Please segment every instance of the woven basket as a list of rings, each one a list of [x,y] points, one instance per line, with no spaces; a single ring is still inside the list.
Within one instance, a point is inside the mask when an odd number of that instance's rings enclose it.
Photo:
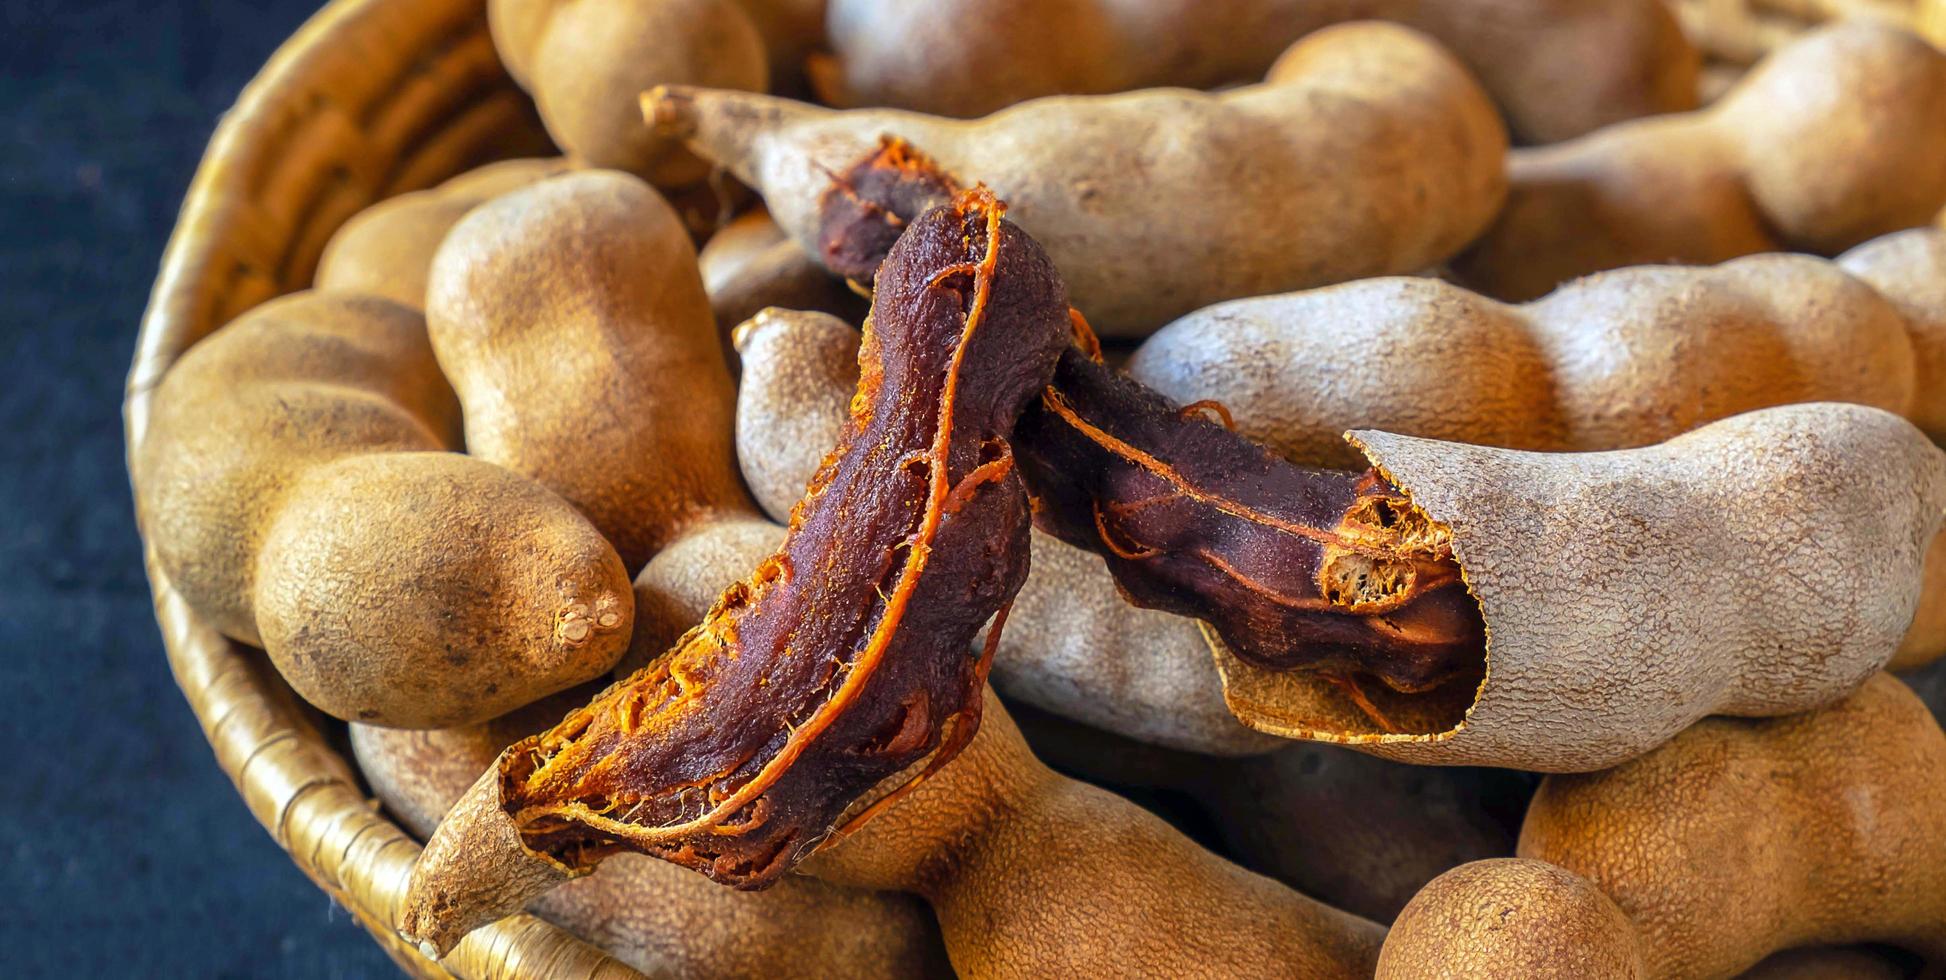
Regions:
[[[529,101],[503,73],[488,36],[482,0],[333,0],[276,52],[218,127],[188,193],[144,317],[126,392],[124,416],[131,458],[144,435],[153,387],[186,348],[242,312],[270,298],[308,286],[323,244],[348,217],[377,200],[426,186],[493,159],[551,152]],[[172,673],[247,806],[303,871],[361,922],[408,974],[427,978],[524,976],[630,978],[641,975],[561,930],[530,916],[517,916],[476,932],[440,963],[400,940],[391,926],[419,845],[377,811],[341,751],[328,740],[315,712],[300,703],[259,653],[228,640],[197,618],[167,580],[150,550],[146,564]],[[1717,60],[1741,67],[1804,28],[1857,7],[1931,26],[1935,41],[1946,39],[1946,0],[1676,0],[1693,37]]]
[[[335,0],[279,49],[220,124],[190,187],[146,312],[127,388],[124,415],[131,457],[145,432],[151,391],[176,358],[194,342],[258,302],[307,286],[324,242],[349,216],[378,199],[426,186],[493,158],[551,152],[529,102],[504,74],[489,39],[482,0]],[[478,932],[438,964],[397,937],[391,925],[419,845],[379,814],[340,753],[258,652],[229,641],[197,618],[171,586],[150,551],[146,565],[170,666],[217,755],[253,814],[309,877],[356,917],[408,973],[426,978],[539,976],[633,978],[641,975],[548,923],[522,915]]]

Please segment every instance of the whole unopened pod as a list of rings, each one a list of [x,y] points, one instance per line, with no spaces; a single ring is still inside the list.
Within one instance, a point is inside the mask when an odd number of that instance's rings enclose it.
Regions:
[[[635,103],[641,91],[659,84],[691,84],[764,91],[768,81],[764,41],[737,0],[493,0],[487,6],[493,42],[510,75],[533,96],[548,132],[569,156],[593,166],[628,170],[664,186],[692,183],[706,176],[707,167],[673,142],[658,138],[642,125]]]
[[[1649,977],[1730,977],[1779,950],[1812,944],[1885,943],[1928,959],[1935,971],[1946,959],[1946,758],[1946,735],[1909,688],[1881,674],[1850,697],[1815,712],[1774,719],[1709,718],[1654,752],[1606,772],[1547,778],[1530,807],[1520,842],[1519,855],[1552,862],[1586,877],[1612,899],[1636,927]]]
[[[949,977],[935,924],[924,905],[906,896],[844,888],[802,876],[789,878],[768,892],[750,893],[724,888],[663,862],[627,854],[604,865],[598,872],[540,897],[531,911],[599,946],[649,976],[680,978],[747,976],[814,978],[842,975]],[[578,687],[488,722],[451,729],[408,731],[353,724],[350,737],[362,772],[378,798],[411,831],[423,839],[508,742],[545,728],[593,692]]]
[[[1569,870],[1537,859],[1497,858],[1462,864],[1433,879],[1406,905],[1386,938],[1376,969],[1379,980],[1495,980],[1517,977],[1527,980],[1642,980],[1647,977],[1640,942],[1629,919],[1595,884]]]
[[[1503,197],[1505,133],[1489,101],[1463,67],[1423,35],[1390,24],[1355,24],[1320,31],[1290,47],[1263,83],[1219,94],[1174,89],[1038,100],[971,122],[889,110],[837,110],[747,93],[667,85],[644,96],[643,107],[658,132],[679,138],[762,193],[776,220],[812,255],[843,274],[869,279],[832,248],[849,234],[825,226],[886,213],[860,181],[904,180],[899,145],[880,145],[886,136],[905,141],[963,183],[983,182],[1010,205],[1009,216],[1042,243],[1060,269],[1076,305],[1104,335],[1141,336],[1180,314],[1219,300],[1424,268],[1453,254],[1486,226]],[[918,173],[900,192],[938,203],[952,194]]]
[[[502,160],[456,176],[435,187],[390,197],[364,209],[345,223],[326,244],[313,281],[317,288],[382,296],[415,309],[424,309],[431,262],[441,241],[465,213],[491,198],[569,169],[566,160],[559,158]]]
[[[1592,451],[1647,445],[1735,413],[1798,401],[1850,401],[1905,415],[1937,442],[1946,439],[1946,232],[1925,227],[1893,233],[1857,247],[1833,262],[1802,255],[1765,254],[1709,267],[1648,266],[1614,270],[1573,281],[1538,300],[1513,307],[1439,280],[1397,277],[1219,304],[1184,317],[1150,337],[1129,360],[1130,375],[1179,403],[1220,401],[1242,433],[1298,463],[1351,467],[1363,461],[1340,437],[1352,426],[1529,450]],[[1946,538],[1934,542],[1921,609],[1893,666],[1914,666],[1946,652]]]
[[[420,314],[377,296],[305,292],[262,305],[193,347],[157,387],[152,431],[133,464],[144,531],[170,581],[198,611],[229,637],[263,647],[299,695],[333,716],[384,725],[435,727],[480,721],[602,673],[619,658],[629,635],[632,603],[625,571],[613,548],[573,507],[533,480],[451,450],[459,445],[457,405],[433,358]]]
[[[1328,25],[1362,19],[1393,21],[1423,30],[1452,51],[1480,80],[1524,142],[1552,142],[1622,119],[1695,107],[1700,57],[1665,6],[1654,0],[1538,0],[1418,4],[1373,0],[1321,4],[1304,0],[1246,0],[1216,4],[1103,0],[940,0],[919,4],[885,0],[834,0],[830,10],[832,58],[815,60],[813,78],[825,103],[844,106],[883,105],[953,116],[979,116],[1031,98],[1060,94],[1096,94],[1160,86],[1215,87],[1259,76],[1286,44]]]
[[[734,393],[690,239],[674,212],[654,189],[635,177],[610,170],[563,174],[501,196],[469,212],[447,235],[432,262],[426,321],[434,350],[461,401],[469,452],[536,479],[577,506],[615,545],[629,569],[637,569],[683,525],[746,506],[731,448]]]
[[[1453,266],[1461,279],[1491,295],[1516,300],[1539,296],[1565,280],[1599,270],[1654,262],[1712,263],[1755,252],[1786,250],[1834,254],[1874,236],[1927,223],[1946,200],[1946,55],[1912,33],[1872,20],[1846,20],[1811,32],[1761,63],[1734,89],[1707,110],[1624,122],[1566,143],[1516,151],[1510,156],[1508,205],[1491,228]]]
[[[1231,709],[1253,727],[1287,736],[1347,743],[1403,762],[1495,765],[1543,771],[1587,771],[1614,765],[1657,746],[1707,714],[1762,716],[1807,710],[1841,698],[1888,661],[1915,615],[1925,553],[1946,516],[1946,455],[1907,421],[1880,410],[1848,404],[1814,403],[1747,412],[1654,446],[1599,454],[1531,453],[1359,430],[1348,437],[1446,538],[1488,631],[1483,679],[1409,695],[1371,684],[1367,692],[1392,731],[1327,678],[1307,670],[1270,670],[1235,657],[1210,633]]]
[[[806,868],[828,882],[911,891],[928,899],[939,919],[953,966],[961,977],[1072,976],[1244,976],[1369,977],[1383,931],[1374,923],[1319,903],[1207,852],[1151,813],[1107,791],[1059,776],[1034,757],[1005,711],[989,691],[981,730],[958,759],[857,832],[813,858]]]

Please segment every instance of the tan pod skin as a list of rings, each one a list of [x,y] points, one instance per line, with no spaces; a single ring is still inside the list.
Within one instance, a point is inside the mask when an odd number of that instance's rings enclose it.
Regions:
[[[1376,690],[1373,699],[1406,733],[1383,733],[1330,683],[1301,672],[1271,673],[1240,662],[1213,642],[1231,710],[1256,728],[1293,737],[1340,742],[1410,763],[1494,765],[1548,772],[1587,771],[1612,766],[1647,751],[1708,714],[1763,716],[1808,710],[1842,697],[1890,660],[1917,607],[1921,562],[1946,513],[1946,456],[1907,421],[1879,410],[1840,403],[1811,403],[1747,412],[1651,447],[1600,453],[1550,454],[1477,447],[1369,431],[1347,436],[1425,514],[1451,531],[1453,549],[1489,631],[1486,676],[1476,692],[1453,685],[1417,698]]]
[[[386,725],[432,727],[475,722],[600,674],[622,654],[633,612],[624,569],[613,550],[573,508],[529,479],[447,450],[458,447],[458,406],[436,367],[419,314],[380,297],[304,292],[261,305],[191,349],[157,388],[152,432],[135,463],[144,531],[172,583],[199,612],[230,637],[263,647],[302,697],[334,716]]]
[[[1507,858],[1478,861],[1455,867],[1430,882],[1403,910],[1387,937],[1377,965],[1377,980],[1639,980],[1648,976],[1632,924],[1613,901],[1587,879],[1544,861]]]
[[[746,506],[730,444],[734,394],[688,236],[664,199],[639,179],[613,171],[579,171],[508,193],[472,211],[455,226],[434,258],[426,310],[433,346],[464,407],[468,451],[540,481],[580,508],[613,543],[630,569],[637,569],[683,525]]]
[[[1090,725],[1147,742],[1209,754],[1237,756],[1276,748],[1282,740],[1246,729],[1224,708],[1218,676],[1209,667],[1208,650],[1194,620],[1127,605],[1098,557],[1036,530],[1032,535],[1032,563],[996,652],[991,683],[1009,696]],[[744,369],[737,405],[737,447],[745,481],[766,513],[783,522],[823,457],[839,439],[857,377],[858,330],[824,313],[767,310],[734,331]]]
[[[1355,20],[1390,20],[1425,32],[1454,53],[1481,82],[1522,142],[1549,143],[1636,116],[1688,110],[1696,105],[1700,58],[1666,7],[1651,0],[1528,0],[1416,4],[1387,0],[1248,0],[1215,4],[1181,0],[941,0],[913,4],[897,0],[833,0],[830,16],[833,56],[812,63],[822,102],[842,106],[889,106],[957,117],[979,116],[1028,99],[1061,94],[1099,94],[1163,86],[1208,88],[1257,78],[1287,44],[1328,25]]]
[[[1717,103],[1701,111],[1625,122],[1563,144],[1516,151],[1509,159],[1510,193],[1500,218],[1453,266],[1461,280],[1502,299],[1521,300],[1544,294],[1561,282],[1599,270],[1655,262],[1712,263],[1756,252],[1790,250],[1831,255],[1876,236],[1927,223],[1946,199],[1946,55],[1915,36],[1871,20],[1848,20],[1809,32],[1759,65]]]
[[[1263,83],[1216,95],[1177,89],[1041,100],[972,122],[887,110],[838,111],[770,97],[686,87],[659,88],[644,97],[644,109],[660,132],[679,137],[762,193],[774,217],[811,255],[818,253],[819,204],[838,176],[875,152],[883,135],[902,137],[966,184],[982,181],[1010,205],[1008,216],[1039,241],[1060,268],[1074,302],[1104,336],[1144,336],[1173,317],[1223,299],[1420,269],[1450,256],[1485,227],[1503,197],[1505,133],[1490,103],[1462,67],[1424,36],[1390,24],[1355,24],[1323,30],[1293,45]]]
[[[1044,976],[1233,976],[1370,977],[1384,929],[1369,921],[1332,908],[1210,854],[1150,813],[1105,790],[1059,776],[1035,759],[1000,703],[988,692],[983,725],[966,750],[931,779],[851,836],[807,861],[806,868],[826,881],[861,887],[911,891],[928,899],[938,917],[954,968],[964,978]]]
[[[1618,269],[1577,280],[1536,301],[1513,307],[1434,279],[1393,278],[1223,303],[1184,317],[1145,341],[1128,363],[1129,374],[1180,404],[1211,399],[1226,405],[1241,432],[1299,463],[1353,468],[1363,461],[1339,436],[1350,427],[1370,427],[1440,439],[1545,451],[1592,451],[1648,445],[1735,413],[1793,401],[1854,401],[1906,415],[1937,442],[1946,441],[1946,230],[1905,230],[1873,240],[1830,262],[1803,255],[1765,254],[1703,268],[1664,266]],[[1892,667],[1917,666],[1946,652],[1946,537],[1933,542],[1921,608]]]
[[[1530,807],[1518,853],[1552,862],[1590,878],[1634,921],[1650,977],[1729,977],[1783,948],[1822,943],[1884,942],[1930,958],[1935,970],[1946,958],[1946,756],[1946,735],[1909,688],[1881,674],[1850,697],[1815,712],[1775,719],[1709,718],[1654,752],[1607,772],[1548,778]]]
[[[870,303],[842,280],[829,273],[781,230],[760,205],[738,217],[706,240],[698,255],[699,269],[720,331],[726,339],[732,329],[768,307],[825,311],[854,322],[862,322]]]
[[[495,46],[510,75],[533,96],[547,130],[568,155],[588,165],[629,171],[665,187],[694,183],[706,177],[708,167],[673,142],[658,138],[642,125],[636,103],[641,91],[662,84],[691,84],[762,92],[769,84],[764,43],[752,21],[736,0],[492,0],[486,5]]]
[[[535,901],[530,911],[597,945],[650,977],[682,978],[767,977],[812,979],[837,976],[950,977],[936,926],[924,904],[906,896],[844,888],[799,875],[763,892],[739,892],[665,862],[637,855],[619,855],[586,878],[569,883]],[[405,731],[352,725],[351,740],[361,769],[376,796],[412,832],[424,840],[449,808],[510,741],[546,728],[593,692],[581,687],[480,725],[431,731]]]
[[[506,160],[476,168],[428,189],[387,198],[355,214],[326,242],[314,279],[315,288],[381,296],[417,310],[424,308],[431,260],[443,238],[467,211],[491,198],[569,169],[566,161],[560,158]]]

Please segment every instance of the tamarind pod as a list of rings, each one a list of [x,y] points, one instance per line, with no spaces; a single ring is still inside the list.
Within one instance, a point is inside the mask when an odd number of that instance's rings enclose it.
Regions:
[[[730,435],[735,395],[687,233],[661,196],[640,179],[614,171],[578,171],[519,188],[472,210],[447,235],[432,263],[426,317],[434,351],[463,403],[469,452],[539,480],[577,506],[610,539],[631,571],[636,570],[685,523],[749,506],[735,471]]]
[[[595,944],[648,976],[705,978],[745,976],[820,978],[840,975],[949,977],[936,923],[922,902],[907,896],[842,888],[804,876],[788,876],[772,889],[755,893],[724,889],[668,863],[636,855],[618,855],[587,878],[576,880],[537,899],[529,910]],[[544,729],[600,690],[583,687],[554,695],[486,723],[458,728],[421,731],[379,728],[353,723],[349,737],[360,768],[375,795],[406,828],[423,839],[508,743]]]
[[[1176,89],[1038,100],[972,123],[886,110],[835,111],[771,97],[681,86],[657,87],[642,98],[654,131],[686,143],[762,193],[777,221],[809,252],[844,274],[821,246],[826,202],[846,197],[848,172],[877,156],[881,138],[890,134],[925,149],[947,172],[991,187],[1052,256],[1074,299],[1106,336],[1142,336],[1179,314],[1221,299],[1424,268],[1454,253],[1486,225],[1501,199],[1505,134],[1490,104],[1460,64],[1418,33],[1386,24],[1354,24],[1323,30],[1294,44],[1265,83],[1218,95]]]
[[[1451,685],[1425,695],[1364,692],[1404,733],[1383,732],[1340,688],[1306,671],[1270,672],[1217,650],[1229,705],[1248,724],[1286,736],[1342,742],[1403,762],[1508,766],[1539,771],[1588,771],[1618,764],[1658,745],[1707,714],[1765,716],[1808,710],[1844,696],[1889,660],[1914,615],[1923,557],[1946,515],[1946,455],[1903,419],[1860,405],[1816,403],[1759,410],[1717,422],[1654,447],[1601,453],[1527,453],[1360,430],[1347,437],[1431,520],[1449,530],[1451,548],[1488,627],[1486,675],[1475,691]]]
[[[826,311],[855,322],[862,320],[869,303],[798,247],[760,207],[742,215],[709,238],[698,254],[698,265],[721,336],[728,338],[732,329],[770,306]]]
[[[626,170],[662,186],[693,184],[706,177],[708,166],[673,142],[661,139],[640,126],[634,109],[638,92],[657,84],[684,83],[763,91],[768,83],[765,45],[743,4],[733,0],[490,0],[486,9],[493,42],[511,77],[532,96],[548,133],[567,155],[594,167]]]
[[[960,117],[980,116],[1029,99],[1060,94],[1101,93],[1168,85],[1208,88],[1257,78],[1290,42],[1329,25],[1363,19],[1387,20],[1423,30],[1453,52],[1482,83],[1522,142],[1554,142],[1627,118],[1694,108],[1700,56],[1663,4],[1630,0],[1568,0],[1564,2],[1417,4],[1300,0],[1210,3],[1097,0],[942,0],[918,5],[885,0],[835,0],[830,11],[832,57],[813,60],[812,79],[823,103],[842,106],[883,105]]]
[[[1510,192],[1500,217],[1452,266],[1462,281],[1502,300],[1523,300],[1543,294],[1569,279],[1604,269],[1659,262],[1706,264],[1757,252],[1788,250],[1830,255],[1888,232],[1925,224],[1946,204],[1946,142],[1946,54],[1896,26],[1871,20],[1848,20],[1813,29],[1763,61],[1717,103],[1697,112],[1632,120],[1553,146],[1516,150],[1509,157]]]
[[[1132,604],[1201,619],[1221,635],[1238,657],[1267,670],[1304,670],[1375,677],[1397,691],[1420,693],[1478,670],[1486,642],[1478,609],[1463,582],[1444,532],[1375,474],[1304,469],[1288,463],[1214,422],[1173,405],[1071,347],[1063,356],[1039,408],[1022,417],[1016,454],[1036,499],[1036,526],[1101,556]]]
[[[445,451],[459,446],[458,402],[438,370],[419,313],[379,297],[306,291],[263,304],[191,348],[155,389],[152,429],[132,463],[145,537],[175,587],[225,635],[263,648],[301,697],[335,717],[385,725],[437,727],[478,721],[606,671],[621,654],[633,614],[625,572],[613,549],[578,512],[539,484],[486,462]]]
[[[1703,268],[1657,266],[1614,270],[1573,281],[1539,300],[1512,307],[1435,280],[1394,278],[1220,304],[1173,322],[1144,343],[1128,362],[1129,375],[1177,402],[1216,401],[1227,407],[1240,433],[1303,465],[1355,466],[1364,461],[1338,435],[1356,425],[1434,438],[1534,450],[1603,450],[1651,444],[1718,418],[1791,401],[1847,400],[1905,414],[1937,442],[1946,434],[1946,231],[1915,228],[1873,240],[1831,262],[1799,255],[1758,255]],[[1946,540],[1936,540],[1926,563],[1922,605],[1892,666],[1913,666],[1946,652]]]
[[[489,164],[451,178],[438,186],[385,199],[357,213],[335,232],[323,249],[314,278],[314,288],[381,296],[417,310],[424,308],[432,258],[448,231],[472,208],[496,196],[569,169],[565,158],[507,160]]]
[[[1588,879],[1546,861],[1521,858],[1480,860],[1455,867],[1431,881],[1406,905],[1387,936],[1376,967],[1378,980],[1496,980],[1513,977],[1554,980],[1640,980],[1650,976],[1633,925],[1616,904]]]
[[[443,822],[417,864],[402,914],[402,930],[434,950],[447,950],[460,936],[622,849],[650,853],[745,889],[768,885],[826,842],[859,795],[930,755],[927,773],[951,760],[976,728],[987,660],[969,648],[976,630],[1010,601],[1026,573],[1027,501],[1006,442],[1021,407],[1043,386],[1068,335],[1065,293],[1044,252],[1008,222],[991,196],[978,190],[916,221],[882,269],[849,427],[794,512],[784,548],[720,597],[708,617],[661,660],[614,686],[545,734],[514,743]],[[877,807],[853,815],[854,827]]]
[[[1519,854],[1560,864],[1596,883],[1634,923],[1650,976],[1729,977],[1780,949],[1815,943],[1885,942],[1931,959],[1935,969],[1946,955],[1946,808],[1946,735],[1910,690],[1889,676],[1879,674],[1850,696],[1813,712],[1772,719],[1709,718],[1651,753],[1606,772],[1548,777],[1536,795],[1522,831]]]
[[[995,652],[992,683],[1005,696],[1141,741],[1224,756],[1263,752],[1285,743],[1282,739],[1247,729],[1229,713],[1203,637],[1193,620],[1127,605],[1100,559],[1039,530],[1033,531],[1029,575],[1016,598]],[[776,520],[784,521],[828,448],[840,441],[857,375],[858,330],[823,313],[768,309],[735,330],[743,366],[737,413],[738,456],[746,482],[762,508]]]
[[[925,896],[938,917],[953,966],[962,977],[1041,976],[1292,976],[1327,978],[1370,977],[1383,929],[1367,920],[1331,908],[1210,854],[1147,811],[1104,790],[1058,776],[1033,757],[1002,705],[988,693],[980,730],[957,760],[855,833],[806,862],[805,869],[827,881],[858,887],[902,889]]]

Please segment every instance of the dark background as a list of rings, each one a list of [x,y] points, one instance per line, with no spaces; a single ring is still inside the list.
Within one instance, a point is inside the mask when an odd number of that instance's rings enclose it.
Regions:
[[[169,2],[0,2],[0,339],[0,743],[6,747],[8,782],[0,796],[0,976],[258,977],[385,977],[398,972],[356,924],[306,879],[249,815],[216,762],[167,670],[143,574],[123,458],[120,398],[137,324],[181,198],[216,120],[277,44],[320,5],[316,0]]]

